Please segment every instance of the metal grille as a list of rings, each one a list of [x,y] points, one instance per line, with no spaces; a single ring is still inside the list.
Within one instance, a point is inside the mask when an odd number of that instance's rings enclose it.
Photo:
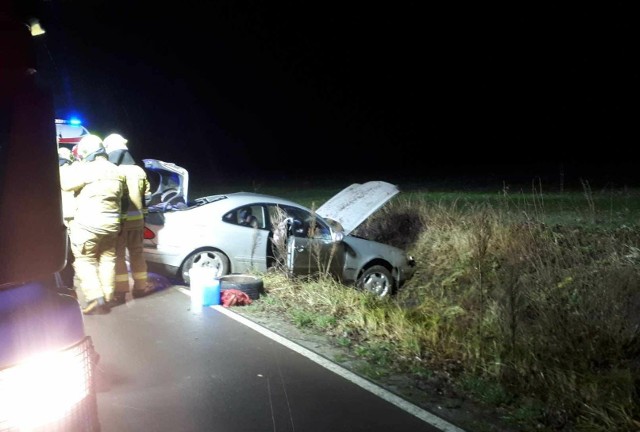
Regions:
[[[91,337],[87,336],[80,342],[59,353],[65,356],[65,360],[71,363],[70,367],[76,372],[83,375],[77,379],[78,386],[84,395],[80,400],[65,409],[53,418],[42,424],[29,425],[27,429],[31,432],[100,432],[100,427],[98,417],[94,374],[97,357]],[[0,407],[0,432],[17,432],[25,430],[25,426],[20,424],[15,417],[15,412],[6,412],[7,407]],[[3,386],[9,381],[9,377],[15,369],[22,366],[18,365],[0,371],[0,393],[8,390]],[[40,413],[35,411],[40,409],[36,404],[30,407],[34,418]]]

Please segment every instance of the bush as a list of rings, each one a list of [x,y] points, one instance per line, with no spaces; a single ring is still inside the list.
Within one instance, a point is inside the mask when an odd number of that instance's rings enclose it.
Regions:
[[[603,224],[593,199],[589,199],[589,218],[579,218],[573,224],[547,222],[564,218],[546,218],[538,196],[533,213],[529,201],[526,212],[511,196],[504,201],[495,203],[432,202],[395,200],[359,229],[357,234],[406,249],[416,257],[417,267],[414,277],[392,298],[379,299],[325,279],[306,284],[279,279],[277,284],[266,283],[268,293],[280,299],[271,306],[342,340],[372,363],[413,375],[417,382],[436,373],[467,390],[492,389],[477,393],[478,399],[500,405],[521,430],[541,430],[638,431],[640,422],[640,230],[637,225]]]

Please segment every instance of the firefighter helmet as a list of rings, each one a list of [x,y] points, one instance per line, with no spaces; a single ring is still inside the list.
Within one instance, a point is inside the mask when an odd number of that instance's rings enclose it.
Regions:
[[[65,164],[68,164],[73,162],[73,155],[70,149],[69,149],[65,147],[59,147],[58,149],[59,165],[61,166]]]
[[[102,140],[98,136],[89,134],[83,137],[80,141],[77,146],[77,155],[80,160],[85,161],[93,161],[97,155],[102,154],[106,154],[104,146]]]
[[[117,150],[127,150],[127,145],[128,140],[121,135],[116,133],[114,133],[109,135],[104,139],[103,143],[107,153],[111,153]]]

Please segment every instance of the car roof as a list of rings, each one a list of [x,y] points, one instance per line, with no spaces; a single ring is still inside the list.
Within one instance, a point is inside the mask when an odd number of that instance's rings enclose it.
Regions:
[[[205,203],[213,202],[217,202],[227,209],[231,209],[242,206],[246,206],[254,204],[272,204],[287,205],[311,211],[311,210],[293,201],[283,198],[271,195],[240,191],[226,194],[222,194],[199,198],[194,201]]]

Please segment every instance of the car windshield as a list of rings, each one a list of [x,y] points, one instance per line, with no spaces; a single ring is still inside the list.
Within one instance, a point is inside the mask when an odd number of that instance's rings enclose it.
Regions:
[[[87,129],[83,126],[79,124],[74,124],[63,122],[60,120],[56,120],[56,135],[58,139],[58,144],[63,147],[69,148],[71,150],[78,143],[81,138],[89,133]]]
[[[66,124],[56,123],[56,133],[59,138],[68,138],[81,137],[88,134],[88,130],[81,125],[73,124]]]

